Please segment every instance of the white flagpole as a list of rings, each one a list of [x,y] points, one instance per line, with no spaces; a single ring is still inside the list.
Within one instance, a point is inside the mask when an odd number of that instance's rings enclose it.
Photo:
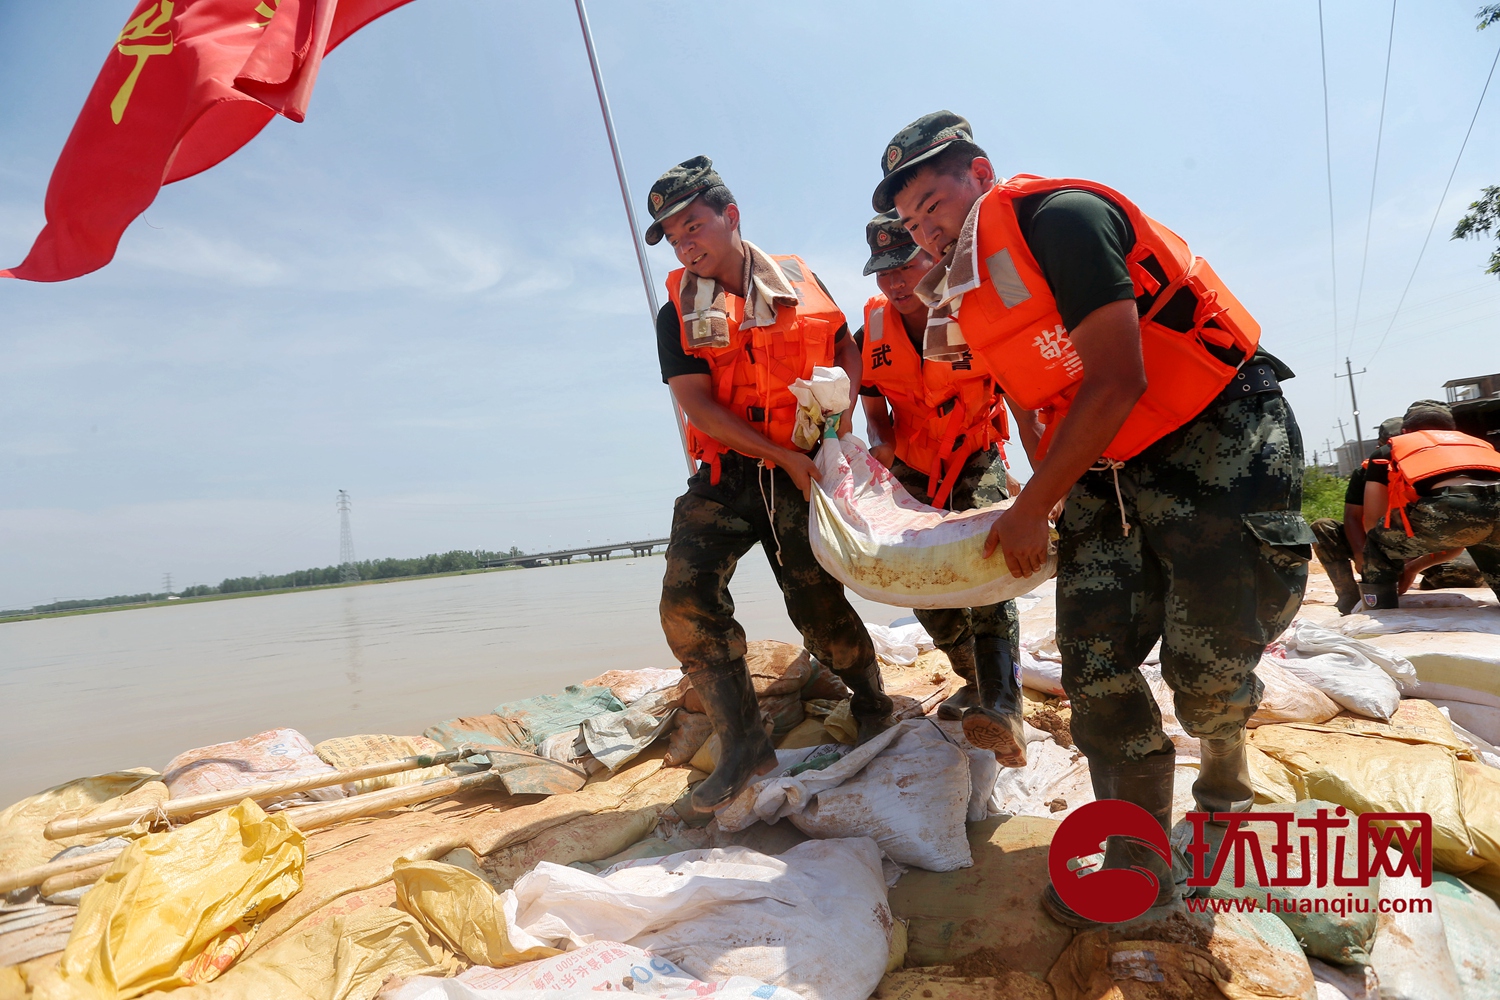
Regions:
[[[601,110],[612,154],[650,312],[650,320],[653,331],[659,307],[646,253],[646,247],[636,219],[625,169],[595,49],[584,0],[574,0],[592,71]],[[674,416],[690,476],[696,471],[697,466],[688,450],[685,427],[685,416],[673,399]]]

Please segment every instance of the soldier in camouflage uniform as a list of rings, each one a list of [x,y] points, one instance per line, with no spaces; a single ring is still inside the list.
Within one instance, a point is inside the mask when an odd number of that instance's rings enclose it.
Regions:
[[[647,194],[652,223],[645,237],[653,245],[666,236],[682,266],[666,279],[670,298],[657,316],[658,354],[663,378],[688,420],[688,446],[702,463],[674,507],[660,609],[663,629],[721,739],[715,772],[693,790],[692,805],[703,812],[729,803],[754,775],[776,766],[775,752],[765,733],[745,660],[746,642],[728,587],[739,559],[759,543],[784,594],[787,612],[817,661],[831,667],[852,691],[852,711],[861,743],[891,724],[892,701],[884,692],[871,638],[837,582],[815,561],[809,539],[809,491],[817,469],[795,434],[790,379],[809,376],[813,365],[839,364],[851,375],[851,398],[858,383],[860,358],[843,317],[819,280],[797,257],[771,257],[740,237],[738,206],[707,157],[695,157],[665,172]]]
[[[1393,443],[1387,442],[1373,453],[1366,469],[1365,506],[1367,531],[1361,589],[1366,607],[1374,609],[1399,607],[1399,594],[1409,589],[1418,573],[1460,557],[1466,549],[1487,584],[1500,598],[1500,456],[1486,455],[1487,441],[1467,437],[1490,467],[1452,468],[1439,475],[1417,478],[1412,484],[1417,496],[1385,520],[1391,502],[1389,483],[1397,463],[1393,457]],[[1455,431],[1451,410],[1442,402],[1426,400],[1414,403],[1403,417],[1402,435],[1423,431]]]
[[[1170,829],[1175,755],[1139,666],[1160,638],[1162,675],[1174,692],[1176,715],[1200,743],[1201,769],[1192,791],[1199,807],[1210,812],[1244,811],[1253,805],[1243,731],[1262,694],[1254,669],[1266,644],[1288,625],[1301,601],[1314,538],[1300,511],[1303,441],[1279,383],[1293,373],[1257,347],[1259,331],[1247,314],[1209,311],[1239,306],[1227,292],[1202,299],[1171,273],[1192,259],[1167,231],[1117,193],[1089,182],[1020,177],[1000,181],[964,118],[940,111],[917,120],[893,137],[882,156],[875,211],[895,209],[918,243],[941,259],[919,289],[932,309],[924,356],[940,357],[967,343],[1012,399],[1053,410],[1032,479],[990,534],[989,548],[1001,550],[1012,574],[1029,576],[1047,557],[1049,511],[1064,497],[1058,556],[1058,637],[1074,738],[1087,757],[1096,797],[1132,801]],[[1109,837],[1102,867],[1148,871],[1158,885],[1157,906],[1177,897],[1169,864],[1134,840]],[[1148,382],[1142,344],[1148,339],[1197,353],[1191,365],[1165,361]],[[1042,902],[1053,917],[1076,928],[1090,925],[1049,884]],[[1195,416],[1167,418],[1180,399],[1208,399]],[[1218,277],[1199,272],[1208,288]]]
[[[871,298],[864,309],[869,327],[854,334],[864,353],[864,383],[860,391],[869,429],[872,456],[884,464],[916,500],[933,506],[933,491],[941,494],[945,468],[938,461],[940,451],[926,446],[949,436],[948,422],[966,401],[977,405],[969,428],[954,428],[951,453],[962,456],[968,434],[979,434],[950,490],[937,505],[957,512],[988,507],[1008,498],[1009,478],[999,442],[1008,438],[1002,401],[991,379],[973,370],[972,357],[955,363],[922,361],[921,354],[927,308],[911,291],[934,263],[890,213],[867,222],[866,236],[871,255],[863,272],[875,275],[882,294]],[[976,608],[916,609],[914,613],[964,684],[936,708],[939,719],[960,720],[971,710],[998,713],[1020,730],[1019,620],[1014,600]],[[1024,767],[1024,734],[1018,742],[1020,752],[1000,761],[1003,766]],[[916,468],[897,455],[898,451],[913,463],[931,462],[939,468]],[[885,348],[884,364],[874,350]]]

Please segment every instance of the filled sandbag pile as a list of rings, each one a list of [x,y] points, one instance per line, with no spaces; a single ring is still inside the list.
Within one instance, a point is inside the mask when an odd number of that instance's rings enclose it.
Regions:
[[[125,770],[70,782],[0,810],[0,877],[54,863],[75,868],[0,897],[0,998],[128,998],[167,988],[183,1000],[372,1000],[541,1000],[540,994],[628,990],[672,1000],[966,1000],[972,996],[1037,998],[1476,998],[1500,995],[1493,943],[1500,935],[1500,754],[1478,730],[1499,707],[1500,640],[1488,602],[1426,607],[1339,619],[1312,603],[1256,667],[1264,692],[1248,738],[1256,802],[1303,819],[1335,812],[1425,812],[1432,818],[1433,878],[1383,875],[1366,885],[1273,886],[1255,869],[1204,888],[1203,910],[1081,934],[1053,922],[1036,902],[1048,881],[1048,848],[1060,821],[1094,798],[1086,759],[1073,744],[1056,637],[1051,581],[1021,600],[1028,766],[1004,770],[929,713],[960,683],[922,628],[909,620],[869,626],[901,724],[855,748],[844,685],[802,647],[752,641],[747,657],[764,724],[778,744],[778,766],[705,826],[680,804],[715,759],[711,725],[681,670],[611,671],[548,696],[472,706],[418,735],[362,734],[314,742],[286,728],[183,752],[161,769]],[[452,758],[163,822],[164,809],[188,795],[249,789],[268,780],[313,779],[402,757],[426,761],[446,751]],[[371,796],[415,795],[540,756],[577,781],[554,793],[513,794],[492,783],[371,814],[341,813]],[[1178,753],[1173,842],[1187,847],[1198,742],[1181,726],[1155,650],[1141,671]],[[136,826],[47,839],[45,826],[124,811],[141,816]],[[1271,862],[1275,833],[1257,828],[1247,834]],[[1357,845],[1345,840],[1341,866],[1357,866]]]

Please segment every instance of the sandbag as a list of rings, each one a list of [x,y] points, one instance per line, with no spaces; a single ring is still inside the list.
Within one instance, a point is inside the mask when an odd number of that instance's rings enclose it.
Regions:
[[[1274,658],[1279,654],[1286,669],[1345,708],[1373,718],[1387,719],[1395,712],[1403,687],[1417,682],[1415,668],[1405,659],[1306,620],[1297,620],[1268,651]]]
[[[1380,913],[1371,963],[1378,981],[1381,1000],[1454,1000],[1463,996],[1460,978],[1448,946],[1446,928],[1433,886],[1424,887],[1420,877],[1404,873],[1382,876],[1380,894],[1384,912]]]
[[[530,750],[539,742],[520,721],[493,714],[448,719],[426,729],[423,735],[450,751],[466,744]]]
[[[1379,723],[1368,723],[1364,732],[1333,730],[1332,724],[1349,721],[1337,717],[1324,726],[1297,724],[1263,726],[1249,732],[1250,744],[1285,768],[1285,780],[1293,787],[1296,799],[1317,798],[1344,806],[1357,814],[1368,812],[1426,812],[1432,818],[1434,867],[1456,874],[1476,872],[1494,877],[1500,874],[1500,770],[1459,758],[1459,753],[1471,754],[1451,734],[1386,727],[1378,737]],[[1443,721],[1440,713],[1428,706],[1436,723]],[[1402,707],[1422,703],[1407,700]]]
[[[1221,988],[1229,979],[1228,970],[1202,947],[1163,941],[1111,940],[1111,932],[1100,930],[1080,933],[1046,976],[1057,1000],[1194,1000],[1221,995]]]
[[[300,889],[305,856],[303,835],[281,814],[270,816],[248,800],[167,833],[149,834],[128,847],[81,902],[77,922],[61,962],[61,979],[75,989],[124,1000],[152,991],[207,982],[217,977],[243,950],[260,918]]]
[[[433,754],[444,751],[443,745],[427,737],[372,734],[336,738],[323,741],[315,746],[315,751],[324,762],[340,770],[412,756]],[[344,786],[348,794],[359,794],[449,776],[452,772],[443,764],[359,780]]]
[[[335,769],[320,758],[312,744],[299,731],[284,728],[267,731],[240,740],[194,749],[179,754],[165,767],[162,778],[174,799],[277,780],[333,773]],[[346,795],[341,785],[289,793],[275,800],[279,802],[336,800]]]
[[[558,949],[543,947],[515,948],[507,938],[502,899],[491,886],[477,875],[456,866],[433,861],[407,861],[403,859],[393,866],[397,905],[415,918],[449,950],[475,965],[498,968],[551,957],[561,953]]]
[[[663,956],[701,981],[714,982],[745,975],[796,992],[808,1000],[867,1000],[884,972],[892,926],[878,847],[870,838],[806,841],[775,857],[740,847],[690,851],[664,858],[627,863],[601,876],[544,863],[515,883],[516,919],[507,932],[518,945],[528,940],[555,947],[580,946],[602,938],[632,944]]]
[[[1286,722],[1321,723],[1338,714],[1341,706],[1327,695],[1286,668],[1284,660],[1269,656],[1262,656],[1255,670],[1256,676],[1262,681],[1263,691],[1258,708],[1247,722],[1247,726]]]
[[[1244,884],[1236,887],[1236,861],[1231,854],[1216,885],[1207,888],[1210,900],[1246,900],[1269,913],[1286,925],[1305,954],[1340,964],[1368,964],[1375,934],[1379,892],[1379,877],[1362,886],[1317,886],[1315,878],[1301,886],[1276,886],[1268,883],[1277,876],[1276,857],[1272,850],[1279,840],[1276,824],[1266,821],[1249,823],[1244,829],[1256,837],[1265,869],[1263,880],[1248,849],[1244,851]],[[1288,810],[1299,819],[1315,818],[1321,808],[1329,816],[1336,815],[1336,803],[1309,799],[1298,802]],[[1293,878],[1301,875],[1301,853],[1296,849],[1301,838],[1308,838],[1310,845],[1316,842],[1315,836],[1293,824],[1287,833],[1295,850],[1286,867]],[[1351,829],[1343,840],[1342,872],[1358,872],[1359,847]],[[1213,847],[1208,864],[1219,855],[1226,828],[1210,824],[1204,827],[1205,840]],[[1184,851],[1193,838],[1192,826],[1183,822],[1172,830],[1172,844]],[[1333,852],[1335,841],[1330,837],[1327,863],[1331,866],[1338,862]]]
[[[626,706],[606,687],[588,687],[577,685],[568,685],[561,694],[548,694],[497,706],[492,714],[520,723],[524,726],[534,742],[538,743],[555,734],[575,728],[586,719],[602,713],[620,711]]]
[[[97,843],[109,835],[104,832],[56,841],[48,840],[43,833],[45,826],[55,818],[73,818],[138,806],[150,806],[167,800],[168,791],[157,772],[149,768],[137,768],[95,775],[66,782],[14,803],[0,812],[0,871],[13,872],[37,866],[47,862],[65,847]]]
[[[453,957],[429,941],[428,931],[411,915],[389,907],[373,907],[338,916],[308,929],[282,937],[257,954],[238,963],[211,983],[171,991],[171,1000],[373,1000],[386,981],[421,975],[450,976],[458,966]]]
[[[865,627],[870,636],[878,659],[882,661],[902,666],[912,665],[920,654],[935,648],[934,642],[921,624],[913,621],[897,625],[884,626],[866,622]]]
[[[504,968],[477,966],[459,974],[457,981],[475,990],[545,990],[576,989],[590,991],[613,991],[625,989],[624,980],[629,977],[631,990],[641,986],[643,991],[656,992],[652,985],[663,979],[698,982],[665,958],[634,946],[606,940],[593,942],[574,950]],[[397,992],[389,1000],[415,1000],[424,994],[412,994],[409,989]]]
[[[678,685],[684,675],[680,668],[643,668],[631,670],[609,670],[582,683],[582,687],[608,687],[616,698],[627,706],[648,694]]]
[[[717,812],[717,824],[728,832],[743,829],[756,820],[773,823],[785,817],[806,834],[821,838],[872,836],[892,861],[938,872],[968,866],[972,861],[964,827],[976,783],[970,768],[985,766],[982,760],[974,761],[931,720],[915,719],[901,722],[851,751],[839,746],[777,752],[781,770],[773,776],[753,781],[730,806]],[[799,765],[820,755],[838,754],[839,758],[825,767],[791,774],[784,760]],[[980,801],[987,800],[994,780],[993,754],[989,754],[989,763]]]
[[[1495,948],[1500,941],[1500,908],[1493,899],[1454,876],[1440,872],[1434,874],[1431,890],[1443,923],[1449,954],[1464,990],[1464,1000],[1493,1000],[1500,995],[1500,957]]]
[[[812,550],[820,565],[844,585],[866,599],[908,608],[981,607],[1012,599],[1035,588],[1055,574],[1055,552],[1037,573],[1021,579],[1011,576],[1000,551],[985,559],[982,551],[989,529],[1010,502],[966,512],[942,511],[917,502],[884,466],[873,458],[859,440],[851,436],[824,442],[815,459],[821,476],[814,483],[810,537]]]
[[[712,723],[706,714],[689,712],[680,710],[674,718],[673,725],[668,737],[668,748],[663,762],[668,766],[688,765],[713,733]]]

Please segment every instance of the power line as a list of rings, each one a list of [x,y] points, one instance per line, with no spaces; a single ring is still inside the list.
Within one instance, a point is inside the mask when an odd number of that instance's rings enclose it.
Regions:
[[[1326,60],[1326,49],[1324,37],[1324,24],[1322,0],[1318,1],[1318,11],[1320,48],[1325,126],[1325,161],[1327,181],[1330,227],[1330,262],[1332,281],[1334,333],[1333,343],[1335,364],[1338,352],[1338,305],[1336,259],[1336,242],[1333,188],[1331,168],[1331,135]]]
[[[1378,355],[1393,327],[1419,268],[1445,201],[1475,123],[1495,72],[1496,65],[1500,63],[1500,48],[1498,48],[1491,66],[1472,117],[1442,193],[1439,199],[1422,246],[1391,320],[1375,351],[1370,357],[1372,361]]]
[[[1355,310],[1349,345],[1350,350],[1357,335],[1368,256],[1379,162],[1383,135],[1383,122],[1386,108],[1396,12],[1396,0],[1392,0],[1392,7],[1382,94],[1382,101],[1377,132],[1377,139],[1367,215],[1367,224]]]

